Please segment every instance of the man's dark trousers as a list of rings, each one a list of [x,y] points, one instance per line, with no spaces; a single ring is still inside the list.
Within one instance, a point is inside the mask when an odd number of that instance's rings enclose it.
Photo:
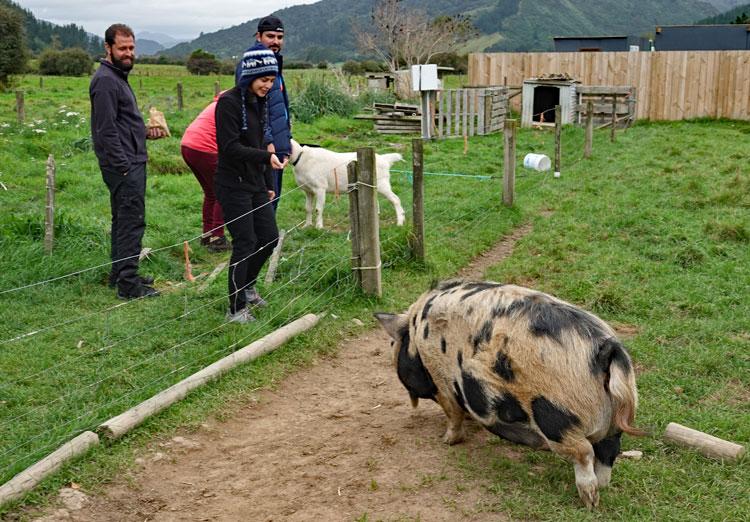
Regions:
[[[279,199],[281,195],[282,187],[282,181],[283,169],[272,169],[274,183],[275,197],[272,203],[273,208],[274,212],[276,211],[279,203]]]
[[[141,285],[137,274],[142,241],[146,226],[145,215],[146,163],[141,164],[132,164],[126,175],[108,170],[102,170],[102,176],[110,192],[110,198],[112,218],[111,237],[112,279],[116,280],[119,291],[126,294],[134,292]]]

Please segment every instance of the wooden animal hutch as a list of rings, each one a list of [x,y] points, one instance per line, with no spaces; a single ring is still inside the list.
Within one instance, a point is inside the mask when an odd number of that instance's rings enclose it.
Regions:
[[[535,125],[555,125],[555,106],[560,104],[562,124],[575,123],[577,97],[576,90],[579,82],[565,75],[550,75],[542,77],[528,79],[523,82],[522,91],[522,112],[521,127],[531,127]]]

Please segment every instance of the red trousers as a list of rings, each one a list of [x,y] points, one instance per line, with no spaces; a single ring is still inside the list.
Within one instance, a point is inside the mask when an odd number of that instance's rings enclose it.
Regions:
[[[224,237],[224,222],[222,210],[220,205],[216,198],[214,191],[214,175],[216,171],[218,155],[216,154],[199,151],[182,145],[181,152],[184,160],[194,174],[201,186],[204,193],[202,212],[203,231],[204,235],[209,235],[219,237]]]

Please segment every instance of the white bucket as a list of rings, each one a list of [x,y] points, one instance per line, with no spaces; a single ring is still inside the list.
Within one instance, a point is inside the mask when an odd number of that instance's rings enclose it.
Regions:
[[[528,153],[524,158],[523,167],[539,171],[548,171],[551,167],[551,162],[549,157],[543,154]]]

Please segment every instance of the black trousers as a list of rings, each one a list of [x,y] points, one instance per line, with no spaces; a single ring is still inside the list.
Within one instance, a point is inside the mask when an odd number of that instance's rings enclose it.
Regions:
[[[141,284],[137,273],[143,237],[146,225],[145,214],[146,164],[132,165],[126,176],[120,173],[102,169],[102,176],[110,192],[110,199],[112,220],[111,231],[111,248],[112,270],[110,279],[116,282],[120,291],[128,293]]]
[[[247,304],[244,290],[254,285],[261,268],[272,252],[278,241],[278,230],[273,209],[267,192],[247,192],[230,188],[217,183],[215,187],[215,193],[223,211],[224,220],[232,238],[232,250],[228,278],[230,311],[234,313],[244,308]]]

